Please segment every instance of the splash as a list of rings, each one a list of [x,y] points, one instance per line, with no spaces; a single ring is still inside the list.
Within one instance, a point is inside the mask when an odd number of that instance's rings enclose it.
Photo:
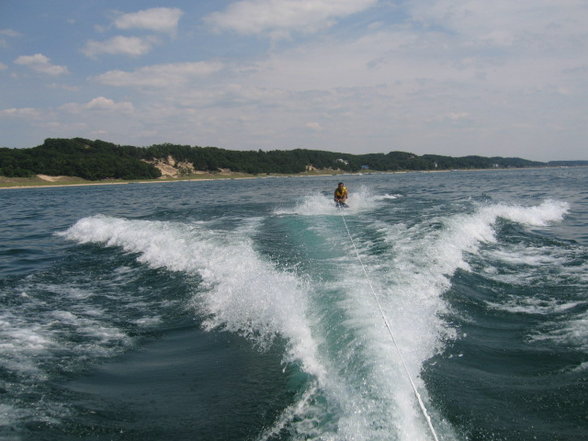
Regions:
[[[279,215],[321,216],[322,215],[335,215],[339,214],[339,210],[333,201],[333,195],[329,193],[323,193],[319,194],[313,193],[301,197],[294,207],[282,207],[274,210],[274,214]],[[397,199],[398,195],[374,195],[368,187],[361,186],[350,193],[348,201],[349,208],[345,209],[345,212],[351,214],[359,213],[375,209],[382,201]]]

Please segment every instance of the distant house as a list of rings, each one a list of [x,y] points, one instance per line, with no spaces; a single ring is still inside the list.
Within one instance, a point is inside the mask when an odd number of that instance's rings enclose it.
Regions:
[[[368,170],[370,169],[369,165],[362,165],[361,168],[363,170]]]
[[[349,165],[349,162],[348,161],[341,158],[337,159],[336,160],[336,161],[342,163],[346,165]]]

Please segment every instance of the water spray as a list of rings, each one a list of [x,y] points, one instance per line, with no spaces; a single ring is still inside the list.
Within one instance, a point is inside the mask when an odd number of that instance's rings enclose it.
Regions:
[[[355,251],[356,256],[363,270],[364,274],[377,305],[382,319],[387,329],[394,346],[398,352],[402,365],[407,376],[415,396],[419,404],[420,409],[427,423],[432,436],[435,441],[439,441],[438,437],[427,409],[418,391],[405,361],[401,350],[397,343],[388,320],[385,314],[380,301],[375,291],[372,283],[354,240],[351,234],[342,208],[338,208],[339,212],[352,245]]]

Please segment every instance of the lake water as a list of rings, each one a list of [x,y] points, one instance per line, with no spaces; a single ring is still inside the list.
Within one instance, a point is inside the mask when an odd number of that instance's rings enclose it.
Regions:
[[[588,439],[588,168],[463,172],[387,174],[0,190],[0,440],[361,440],[575,441]],[[351,193],[348,210],[337,210],[331,199],[338,180],[343,180]]]

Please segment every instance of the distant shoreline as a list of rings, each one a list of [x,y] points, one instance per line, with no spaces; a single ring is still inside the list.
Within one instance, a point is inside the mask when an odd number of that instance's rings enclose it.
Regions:
[[[497,171],[508,171],[587,167],[585,166],[564,167],[560,166],[546,167],[501,168],[491,169],[460,169],[426,170],[380,171],[366,171],[357,173],[340,171],[308,173],[288,174],[248,175],[240,173],[224,174],[206,174],[201,177],[190,176],[183,178],[176,178],[145,180],[115,180],[89,181],[76,177],[59,176],[44,180],[37,176],[30,178],[11,178],[0,176],[0,190],[8,189],[51,188],[95,186],[118,185],[147,184],[187,182],[199,182],[235,180],[265,179],[272,178],[295,178],[341,176],[356,176],[382,174],[429,173],[464,172]]]
[[[352,173],[337,173],[311,173],[289,174],[249,175],[240,173],[216,175],[208,174],[198,177],[191,176],[183,178],[175,178],[144,180],[111,180],[89,181],[76,177],[50,177],[55,179],[43,181],[38,176],[33,178],[7,178],[0,175],[0,190],[5,189],[48,188],[92,186],[146,184],[168,183],[181,182],[198,182],[257,179],[296,177],[311,177],[330,176],[348,174]],[[23,185],[26,181],[30,182]]]

